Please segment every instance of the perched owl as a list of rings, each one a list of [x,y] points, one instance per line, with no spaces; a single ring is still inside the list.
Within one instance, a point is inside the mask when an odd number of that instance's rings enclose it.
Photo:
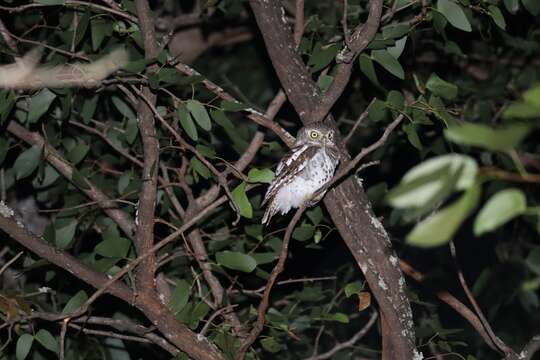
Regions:
[[[267,224],[272,216],[279,212],[284,215],[292,208],[297,208],[304,204],[308,206],[313,206],[323,197],[324,193],[315,196],[316,192],[324,185],[332,179],[340,158],[340,153],[335,143],[334,130],[321,123],[314,123],[300,129],[293,147],[290,152],[283,157],[278,165],[275,178],[268,188],[262,205],[269,203],[262,220],[262,224]]]

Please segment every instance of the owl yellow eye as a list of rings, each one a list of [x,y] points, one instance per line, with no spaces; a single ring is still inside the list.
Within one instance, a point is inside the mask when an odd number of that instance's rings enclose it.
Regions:
[[[317,139],[319,137],[319,133],[315,131],[311,131],[309,134],[309,137],[312,139]]]

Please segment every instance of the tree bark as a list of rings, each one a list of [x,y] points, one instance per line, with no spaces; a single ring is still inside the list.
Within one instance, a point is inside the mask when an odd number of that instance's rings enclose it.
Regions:
[[[356,177],[352,176],[327,193],[324,202],[337,228],[356,260],[358,265],[364,274],[379,305],[388,328],[385,344],[392,343],[383,350],[386,358],[409,360],[416,358],[415,337],[410,304],[405,293],[405,280],[399,266],[397,257],[393,252],[387,232],[374,214],[360,182]],[[250,4],[263,37],[266,47],[275,70],[288,97],[304,124],[323,119],[333,105],[333,101],[325,100],[305,65],[295,49],[292,33],[285,21],[281,1],[250,0]],[[382,1],[372,0],[370,6],[369,30],[374,35],[373,27],[378,28],[378,20],[374,23],[373,18],[381,15]],[[337,99],[335,90],[331,97]],[[335,122],[330,119],[330,124],[335,127]],[[339,87],[343,91],[344,87],[342,83]]]

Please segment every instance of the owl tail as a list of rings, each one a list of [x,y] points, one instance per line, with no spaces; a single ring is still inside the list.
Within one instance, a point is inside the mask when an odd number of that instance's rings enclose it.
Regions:
[[[268,205],[265,212],[263,216],[262,223],[264,225],[268,225],[269,222],[271,218],[272,217],[276,214],[277,210],[275,203],[272,200]]]

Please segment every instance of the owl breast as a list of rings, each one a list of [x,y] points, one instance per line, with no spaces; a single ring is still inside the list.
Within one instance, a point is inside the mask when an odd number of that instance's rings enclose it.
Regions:
[[[287,184],[283,185],[274,198],[274,203],[276,206],[276,210],[284,214],[288,212],[291,208],[297,208],[306,202],[311,201],[315,193],[324,185],[331,180],[333,176],[339,160],[330,156],[324,148],[321,148],[308,162],[305,168]]]

